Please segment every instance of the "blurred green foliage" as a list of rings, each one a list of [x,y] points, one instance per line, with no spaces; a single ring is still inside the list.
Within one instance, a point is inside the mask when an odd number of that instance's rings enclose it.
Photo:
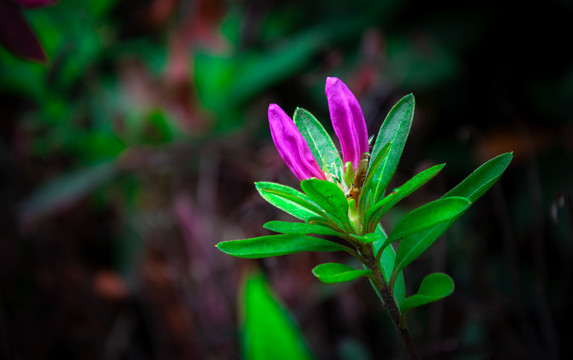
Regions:
[[[275,297],[262,273],[254,271],[246,275],[241,291],[240,320],[243,358],[248,360],[281,359],[312,359],[313,357],[307,347],[300,331],[294,324],[288,313]]]
[[[442,305],[455,308],[455,315],[438,322],[439,306],[418,314],[422,320],[414,335],[434,358],[572,357],[565,345],[570,336],[571,264],[573,260],[571,208],[573,61],[566,45],[573,9],[570,2],[557,0],[539,4],[464,3],[409,1],[271,1],[267,2],[66,0],[45,8],[23,10],[49,58],[45,65],[24,61],[0,47],[0,158],[3,244],[0,253],[2,270],[0,346],[14,358],[102,358],[103,349],[116,358],[236,358],[234,303],[238,270],[211,246],[220,240],[261,235],[260,224],[276,215],[254,200],[253,181],[292,180],[271,145],[266,120],[267,103],[277,102],[290,114],[297,105],[311,110],[323,124],[328,117],[323,88],[326,76],[340,76],[358,96],[370,129],[377,129],[391,104],[408,92],[416,94],[417,110],[407,148],[396,176],[398,186],[425,164],[449,164],[430,187],[404,209],[437,197],[486,159],[512,149],[516,157],[499,187],[449,234],[444,244],[451,269],[446,269],[440,248],[411,267],[412,284],[419,284],[423,273],[448,270],[456,283],[456,293]],[[329,299],[317,297],[317,283],[304,277],[317,261],[295,256],[277,261],[300,261],[294,266],[264,262],[269,280],[290,306],[305,297],[305,307],[315,310],[302,324],[318,331],[308,342],[319,358],[347,357],[353,352],[364,358],[392,357],[392,339],[387,339],[384,318],[368,319],[361,310],[379,306],[362,299],[360,286]],[[129,333],[126,348],[114,346],[112,330]],[[103,270],[121,273],[120,280],[112,282]],[[277,268],[294,270],[277,274]]]

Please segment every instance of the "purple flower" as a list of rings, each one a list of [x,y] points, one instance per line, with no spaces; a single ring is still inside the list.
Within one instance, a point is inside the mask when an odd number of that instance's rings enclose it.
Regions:
[[[333,77],[327,77],[325,90],[327,97],[331,118],[334,130],[340,142],[343,156],[343,164],[350,162],[356,171],[363,154],[368,152],[368,138],[366,124],[359,103],[347,86],[340,79]],[[318,165],[308,145],[291,118],[276,104],[270,104],[268,111],[269,122],[272,138],[279,153],[289,168],[299,180],[309,179],[313,177],[324,180],[328,177]]]
[[[276,104],[270,104],[268,110],[268,115],[271,133],[275,145],[281,157],[296,177],[300,180],[308,179],[314,177],[324,180],[326,179],[324,173],[318,165],[308,145],[302,136],[291,118]]]
[[[356,171],[363,154],[368,152],[368,139],[367,128],[361,108],[356,98],[344,83],[339,79],[335,77],[328,77],[326,81],[325,92],[327,97],[332,124],[335,132],[340,142],[343,158],[343,163],[351,162],[355,171]]]

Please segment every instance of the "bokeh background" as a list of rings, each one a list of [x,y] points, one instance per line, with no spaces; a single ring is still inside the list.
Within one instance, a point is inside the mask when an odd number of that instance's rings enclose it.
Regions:
[[[259,261],[230,258],[213,247],[217,242],[266,234],[262,223],[285,217],[258,196],[252,182],[262,180],[298,186],[271,143],[266,116],[267,105],[273,101],[292,114],[297,105],[309,110],[330,126],[324,87],[326,76],[338,76],[353,90],[362,105],[370,133],[375,134],[391,106],[405,94],[414,93],[417,105],[412,131],[392,185],[397,186],[417,172],[436,163],[448,163],[439,176],[398,206],[384,221],[390,228],[405,212],[446,192],[487,159],[506,151],[514,151],[514,159],[501,181],[405,273],[409,293],[415,291],[423,275],[436,271],[448,272],[457,284],[452,297],[413,312],[408,322],[424,359],[573,359],[573,296],[573,58],[571,51],[573,1],[553,0],[542,2],[354,1],[92,0],[63,0],[46,7],[24,8],[35,1],[0,0],[0,163],[0,359],[241,359],[240,284],[246,273],[260,268],[316,359],[399,359],[403,354],[390,322],[366,280],[331,287],[318,282],[309,271],[318,263],[347,258],[339,254],[301,254]],[[34,33],[44,50],[34,47]]]

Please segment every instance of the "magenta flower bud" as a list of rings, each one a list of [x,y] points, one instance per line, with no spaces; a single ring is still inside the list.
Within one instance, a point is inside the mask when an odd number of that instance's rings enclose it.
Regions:
[[[340,142],[344,164],[351,162],[355,171],[356,171],[363,154],[368,152],[368,137],[367,128],[361,108],[356,98],[344,83],[339,79],[335,77],[328,77],[326,81],[325,92],[327,97],[332,124],[335,132]]]
[[[309,147],[291,118],[276,104],[270,104],[268,110],[268,115],[271,134],[276,147],[280,155],[289,168],[300,181],[314,177],[318,179],[325,180],[325,175],[318,165]]]

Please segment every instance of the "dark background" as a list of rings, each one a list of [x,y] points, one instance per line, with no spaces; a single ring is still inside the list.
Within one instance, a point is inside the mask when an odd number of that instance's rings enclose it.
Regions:
[[[329,127],[324,85],[327,76],[339,76],[352,90],[363,107],[370,133],[375,134],[392,104],[410,92],[417,98],[413,128],[392,185],[397,186],[419,171],[433,164],[448,163],[439,176],[398,206],[383,222],[390,227],[409,209],[441,196],[487,159],[511,150],[515,158],[501,180],[441,239],[405,272],[409,294],[416,290],[422,276],[435,271],[448,272],[457,284],[453,296],[412,313],[408,322],[424,359],[571,359],[573,263],[573,57],[571,53],[573,2],[564,0],[532,3],[389,1],[124,1],[68,0],[43,8],[21,10],[43,46],[47,60],[41,64],[0,49],[0,359],[236,359],[240,354],[237,318],[237,288],[246,268],[259,264],[300,328],[313,354],[320,359],[399,358],[402,354],[390,322],[366,281],[356,281],[347,286],[325,286],[309,272],[317,263],[345,259],[345,255],[302,254],[258,261],[232,258],[214,249],[216,242],[265,234],[262,223],[285,217],[258,197],[252,182],[262,180],[298,186],[271,143],[266,116],[268,103],[278,103],[289,114],[298,106],[308,109]]]

